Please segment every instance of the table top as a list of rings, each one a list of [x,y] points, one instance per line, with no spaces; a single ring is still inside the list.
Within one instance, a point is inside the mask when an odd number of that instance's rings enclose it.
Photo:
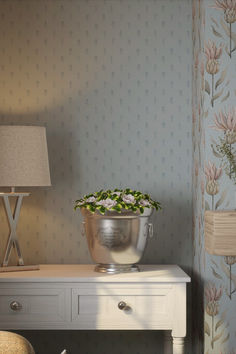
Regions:
[[[146,283],[185,283],[191,281],[190,277],[177,265],[139,265],[140,272],[134,272],[114,274],[109,274],[99,273],[94,271],[94,265],[89,264],[89,265],[76,264],[64,265],[66,264],[54,265],[40,265],[40,270],[30,271],[4,272],[0,274],[0,283],[7,282],[89,282],[93,282],[126,283],[126,282],[133,283],[139,282]]]

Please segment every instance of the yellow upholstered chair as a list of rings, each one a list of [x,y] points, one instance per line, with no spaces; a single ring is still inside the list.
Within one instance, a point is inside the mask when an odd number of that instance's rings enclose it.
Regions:
[[[35,352],[32,346],[28,340],[21,336],[17,334],[10,332],[4,331],[0,331],[0,354],[35,354]]]

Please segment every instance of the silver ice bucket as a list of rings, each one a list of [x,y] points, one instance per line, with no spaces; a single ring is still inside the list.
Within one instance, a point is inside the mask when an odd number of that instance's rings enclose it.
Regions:
[[[81,208],[81,212],[84,218],[83,224],[91,256],[94,262],[98,264],[94,269],[99,272],[114,273],[136,271],[139,269],[136,265],[140,260],[144,252],[146,245],[148,236],[152,237],[153,233],[153,227],[151,223],[149,223],[149,218],[152,213],[153,209],[149,208],[146,208],[143,214],[126,211],[120,213],[112,211],[108,211],[103,215],[98,212],[92,213],[85,208]]]

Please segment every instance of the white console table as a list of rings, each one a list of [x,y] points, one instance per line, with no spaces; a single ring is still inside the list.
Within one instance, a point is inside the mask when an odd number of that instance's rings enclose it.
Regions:
[[[175,265],[140,265],[140,272],[126,273],[114,275],[103,274],[94,272],[94,265],[41,265],[40,270],[16,272],[0,273],[0,330],[47,329],[54,329],[121,330],[170,330],[173,338],[173,354],[184,354],[184,338],[186,334],[186,283],[190,282],[190,278],[182,269]],[[165,353],[172,353],[172,344],[168,345],[168,336],[166,336]]]

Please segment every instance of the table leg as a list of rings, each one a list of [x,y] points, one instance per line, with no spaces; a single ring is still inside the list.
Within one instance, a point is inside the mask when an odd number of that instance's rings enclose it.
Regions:
[[[173,337],[173,354],[184,354],[184,337]]]
[[[164,331],[164,354],[173,354],[173,352],[172,347],[173,349],[172,340],[171,331]]]

